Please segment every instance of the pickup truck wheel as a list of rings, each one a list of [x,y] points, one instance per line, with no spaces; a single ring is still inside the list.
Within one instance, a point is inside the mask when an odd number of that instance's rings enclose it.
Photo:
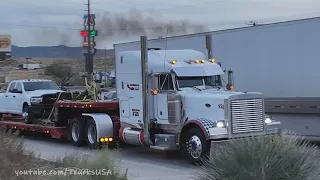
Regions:
[[[185,151],[187,155],[189,160],[194,164],[198,165],[199,164],[202,162],[203,158],[206,158],[209,153],[210,149],[210,141],[208,141],[206,140],[203,132],[198,128],[193,128],[189,130],[186,135],[183,143],[185,143],[182,147],[186,148],[183,150]]]
[[[29,124],[33,123],[32,122],[32,120],[29,115],[29,106],[25,104],[24,103],[22,111],[22,115],[24,120],[24,123]]]
[[[74,145],[79,147],[84,145],[84,137],[85,131],[84,121],[81,120],[83,119],[76,118],[74,119],[72,119],[70,123],[70,130],[69,130],[72,141]]]
[[[90,147],[88,148],[97,149],[101,147],[99,142],[97,142],[97,132],[96,125],[94,120],[90,118],[87,119],[86,132],[86,137],[87,145]]]

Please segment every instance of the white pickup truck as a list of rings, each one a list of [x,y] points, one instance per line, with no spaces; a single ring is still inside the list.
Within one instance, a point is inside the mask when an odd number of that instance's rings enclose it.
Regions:
[[[46,94],[57,94],[57,92],[62,92],[55,82],[50,80],[40,79],[28,79],[26,80],[14,80],[10,82],[7,89],[5,93],[0,93],[0,114],[13,114],[22,115],[28,112],[28,108],[34,103],[42,103],[42,96]]]

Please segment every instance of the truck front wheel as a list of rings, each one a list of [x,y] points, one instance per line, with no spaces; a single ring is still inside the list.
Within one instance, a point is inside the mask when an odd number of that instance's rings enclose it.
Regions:
[[[183,150],[185,151],[187,155],[189,160],[194,164],[198,164],[201,163],[202,159],[207,157],[208,153],[209,155],[210,147],[210,141],[208,141],[206,140],[203,132],[198,128],[193,128],[189,130],[186,135],[183,143],[184,143],[182,147],[186,149]]]
[[[85,133],[84,128],[85,130],[84,121],[82,121],[78,118],[74,118],[76,119],[72,119],[69,125],[70,129],[70,134],[72,141],[75,146],[82,146],[84,143]]]

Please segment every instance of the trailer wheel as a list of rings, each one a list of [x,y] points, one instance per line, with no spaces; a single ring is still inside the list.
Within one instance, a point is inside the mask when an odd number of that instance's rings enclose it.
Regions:
[[[92,118],[88,118],[87,120],[86,131],[86,136],[87,144],[89,147],[90,148],[95,149],[100,148],[100,143],[97,142],[97,131],[95,122]]]
[[[84,137],[85,131],[84,121],[78,118],[77,118],[70,120],[70,126],[69,124],[70,129],[71,130],[69,130],[72,141],[75,146],[80,146],[84,145]]]
[[[184,143],[182,147],[184,148],[183,151],[187,154],[188,158],[193,164],[197,164],[201,163],[203,158],[206,158],[209,153],[210,149],[210,142],[206,140],[203,132],[198,128],[191,128],[187,133],[183,142],[181,143]]]
[[[32,122],[32,121],[29,115],[29,107],[26,103],[25,105],[24,103],[22,111],[23,114],[22,114],[24,121],[25,124],[31,124]]]

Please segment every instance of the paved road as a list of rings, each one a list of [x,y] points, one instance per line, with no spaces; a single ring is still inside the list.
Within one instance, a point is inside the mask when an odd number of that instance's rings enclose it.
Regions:
[[[171,155],[169,156],[161,152],[154,151],[147,148],[137,147],[123,147],[120,152],[120,157],[118,158],[123,168],[124,169],[128,168],[128,176],[130,180],[186,180],[191,179],[194,175],[200,171],[199,167],[192,165],[186,161],[177,157],[177,155]],[[39,138],[27,136],[25,142],[27,148],[41,154],[41,157],[47,159],[59,157],[62,157],[66,154],[76,153],[85,154],[90,156],[94,156],[96,150],[92,150],[85,148],[74,147],[68,143],[50,139]]]

